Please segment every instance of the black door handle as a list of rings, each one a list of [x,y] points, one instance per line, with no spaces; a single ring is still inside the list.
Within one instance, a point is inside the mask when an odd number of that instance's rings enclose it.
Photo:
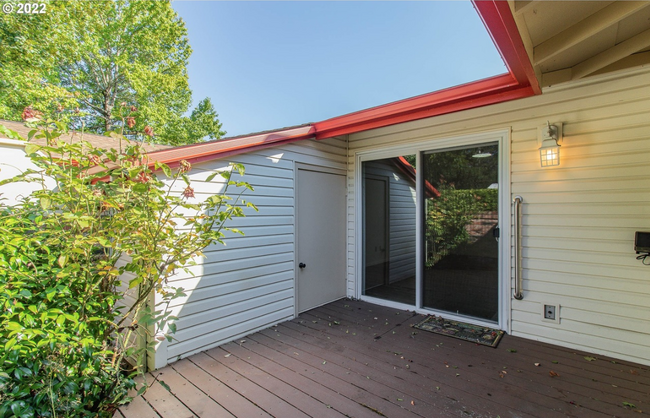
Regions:
[[[300,264],[299,262],[299,268],[303,269],[304,268],[306,267],[306,264],[301,262]]]

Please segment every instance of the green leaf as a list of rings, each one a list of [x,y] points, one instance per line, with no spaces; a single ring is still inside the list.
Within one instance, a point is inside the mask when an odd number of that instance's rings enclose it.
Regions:
[[[5,127],[5,126],[0,124],[0,133],[7,137],[8,138],[16,140],[24,140],[17,132]]]
[[[9,339],[5,345],[5,348],[4,348],[6,352],[10,350],[17,342],[17,340],[14,336],[14,338]]]
[[[636,405],[629,402],[622,402],[623,406],[629,407],[635,409],[636,409]]]
[[[160,163],[160,167],[165,175],[169,178],[173,177],[172,176],[172,173],[170,168],[168,165]]]
[[[51,206],[51,201],[49,198],[43,197],[42,196],[39,201],[41,207],[45,210],[49,210]]]
[[[130,281],[129,284],[129,289],[135,288],[136,287],[143,282],[143,277],[139,276]]]
[[[587,356],[585,356],[584,359],[588,361],[596,361],[597,359],[593,357]]]
[[[171,389],[169,385],[162,380],[158,380],[158,381],[162,387],[163,386],[168,392],[171,392]]]
[[[211,182],[219,173],[218,172],[214,172],[212,173],[207,177],[205,181],[207,182]]]
[[[42,148],[38,145],[34,144],[27,144],[25,147],[25,152],[27,155],[31,155],[35,153],[41,149]]]

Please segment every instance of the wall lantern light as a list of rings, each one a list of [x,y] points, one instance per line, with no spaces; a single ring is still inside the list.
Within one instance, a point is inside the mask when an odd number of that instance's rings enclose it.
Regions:
[[[538,129],[538,143],[542,143],[539,149],[540,153],[540,159],[541,167],[559,166],[560,162],[560,146],[558,142],[562,137],[562,124],[560,123],[552,125],[549,122]]]

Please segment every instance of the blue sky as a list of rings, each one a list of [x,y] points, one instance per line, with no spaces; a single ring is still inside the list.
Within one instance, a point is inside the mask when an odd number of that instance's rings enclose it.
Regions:
[[[378,2],[373,1],[351,2],[344,1],[326,2],[307,1],[270,2],[175,1],[171,4],[185,22],[193,51],[188,69],[195,104],[205,97],[210,97],[229,136],[238,135],[322,120],[352,112],[506,72],[505,66],[471,3],[463,1]]]

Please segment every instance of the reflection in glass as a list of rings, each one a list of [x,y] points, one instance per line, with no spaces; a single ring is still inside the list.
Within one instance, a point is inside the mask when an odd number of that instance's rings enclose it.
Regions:
[[[362,162],[363,182],[363,244],[364,278],[363,294],[383,299],[414,305],[415,301],[416,237],[416,218],[415,161],[415,155]]]
[[[424,153],[422,159],[424,187],[427,192],[425,203],[425,235],[423,291],[423,306],[435,309],[497,322],[498,318],[498,163],[498,147],[496,143],[486,146]]]

